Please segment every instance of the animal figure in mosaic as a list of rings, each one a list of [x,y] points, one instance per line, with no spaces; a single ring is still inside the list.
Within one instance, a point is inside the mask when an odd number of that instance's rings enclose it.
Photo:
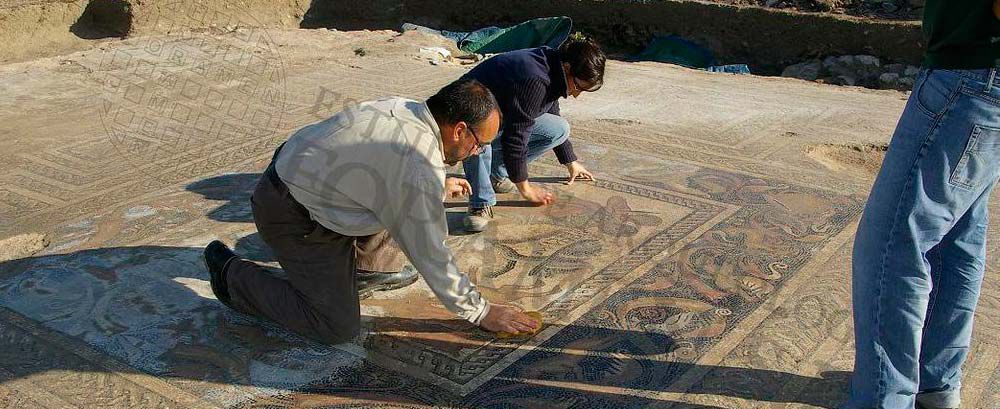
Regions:
[[[529,379],[591,383],[607,385],[627,385],[645,372],[643,359],[636,357],[647,355],[647,352],[662,352],[657,349],[665,349],[667,345],[635,345],[635,343],[649,338],[638,333],[628,334],[593,331],[558,347],[567,353],[543,354],[533,362],[526,362],[518,367],[518,377]]]
[[[674,266],[683,282],[689,285],[703,296],[711,300],[716,300],[734,294],[750,301],[762,299],[772,292],[774,287],[771,282],[782,278],[790,266],[782,260],[775,260],[776,255],[798,254],[803,253],[802,249],[777,238],[766,238],[760,234],[758,229],[748,229],[725,226],[722,230],[709,233],[678,252]]]
[[[626,301],[614,307],[611,316],[622,327],[626,329],[667,335],[680,339],[713,337],[721,334],[726,330],[727,317],[731,315],[731,311],[699,300],[675,297],[657,296],[645,296]]]
[[[651,212],[633,210],[624,197],[615,195],[608,198],[606,204],[602,206],[596,202],[578,198],[558,202],[547,210],[546,216],[551,217],[556,224],[585,230],[591,228],[595,228],[598,234],[613,237],[630,237],[636,235],[642,227],[651,227],[662,224],[662,219]]]
[[[850,200],[838,201],[820,193],[804,193],[792,186],[734,174],[706,171],[688,178],[689,185],[705,192],[714,199],[743,206],[740,210],[710,233],[705,235],[678,252],[675,266],[684,282],[692,287],[701,295],[711,300],[717,300],[735,294],[747,301],[759,301],[774,291],[774,283],[784,277],[791,268],[808,258],[812,249],[827,239],[855,210],[856,203]]]
[[[488,276],[492,278],[498,277],[511,271],[520,263],[535,264],[528,272],[527,276],[531,277],[548,278],[556,274],[585,270],[592,267],[588,259],[598,254],[603,247],[600,241],[595,239],[583,239],[558,248],[549,255],[539,256],[522,254],[511,246],[499,242],[493,243],[498,253],[506,260],[503,265],[490,272]]]
[[[799,188],[783,183],[768,181],[737,174],[714,171],[705,171],[688,178],[689,187],[702,191],[715,200],[756,209],[751,215],[758,226],[778,234],[782,234],[803,242],[817,242],[826,239],[831,231],[844,223],[843,218],[857,212],[859,204],[857,200],[846,198],[835,198],[823,192],[817,191],[804,192]]]

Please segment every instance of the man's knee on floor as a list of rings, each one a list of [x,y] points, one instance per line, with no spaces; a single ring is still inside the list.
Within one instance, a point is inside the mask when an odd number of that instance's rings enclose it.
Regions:
[[[338,344],[348,342],[352,340],[360,334],[361,327],[360,322],[354,322],[352,323],[339,323],[328,325],[323,325],[318,328],[312,338],[327,344]]]

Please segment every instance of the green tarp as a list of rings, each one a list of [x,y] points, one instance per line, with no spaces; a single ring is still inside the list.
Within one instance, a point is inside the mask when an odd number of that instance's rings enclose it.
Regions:
[[[572,27],[572,20],[567,17],[536,18],[507,28],[489,27],[472,32],[458,43],[460,49],[469,52],[483,54],[501,53],[514,50],[544,46],[557,48],[569,37]]]
[[[403,25],[402,31],[415,30],[441,35],[455,41],[461,50],[472,53],[485,54],[493,54],[527,48],[546,46],[557,48],[569,37],[572,29],[572,20],[568,17],[550,17],[533,19],[511,27],[488,27],[469,32],[457,32],[433,29],[408,23]]]

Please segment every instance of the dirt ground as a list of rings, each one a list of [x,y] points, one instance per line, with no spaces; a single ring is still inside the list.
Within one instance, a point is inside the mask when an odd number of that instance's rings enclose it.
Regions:
[[[921,20],[923,11],[923,1],[891,0],[887,2],[863,0],[715,0],[715,2],[726,4],[747,5],[752,5],[807,12],[826,12],[836,14],[842,14],[865,18],[896,20]]]
[[[133,37],[61,56],[0,65],[0,237],[36,243],[0,264],[0,407],[381,407],[736,408],[835,407],[843,398],[852,363],[849,273],[852,239],[874,172],[906,98],[906,93],[824,85],[791,79],[709,73],[653,63],[609,62],[606,85],[598,92],[561,104],[578,154],[599,180],[564,186],[564,171],[550,155],[531,165],[531,176],[560,197],[553,207],[527,208],[507,196],[492,230],[469,235],[459,227],[464,210],[461,200],[447,206],[453,234],[447,241],[487,298],[542,312],[547,327],[529,339],[500,340],[447,314],[423,283],[363,300],[364,332],[354,343],[331,346],[311,342],[256,318],[232,312],[212,297],[200,249],[211,240],[221,238],[246,258],[277,267],[253,226],[248,197],[276,147],[293,131],[356,102],[393,94],[422,100],[470,67],[426,58],[419,48],[446,45],[431,37],[387,32],[234,27]],[[1000,404],[1000,249],[992,244],[963,391],[966,408],[993,408]],[[1000,235],[995,223],[988,233],[993,244]]]

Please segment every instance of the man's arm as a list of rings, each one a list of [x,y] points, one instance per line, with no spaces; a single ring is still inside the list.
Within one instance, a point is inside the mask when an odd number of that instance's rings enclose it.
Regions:
[[[459,271],[452,252],[445,242],[447,235],[447,223],[445,210],[442,201],[444,187],[431,175],[401,185],[399,196],[389,198],[376,213],[377,217],[422,276],[436,296],[448,310],[478,326],[489,311],[489,304],[482,297],[465,273]]]

